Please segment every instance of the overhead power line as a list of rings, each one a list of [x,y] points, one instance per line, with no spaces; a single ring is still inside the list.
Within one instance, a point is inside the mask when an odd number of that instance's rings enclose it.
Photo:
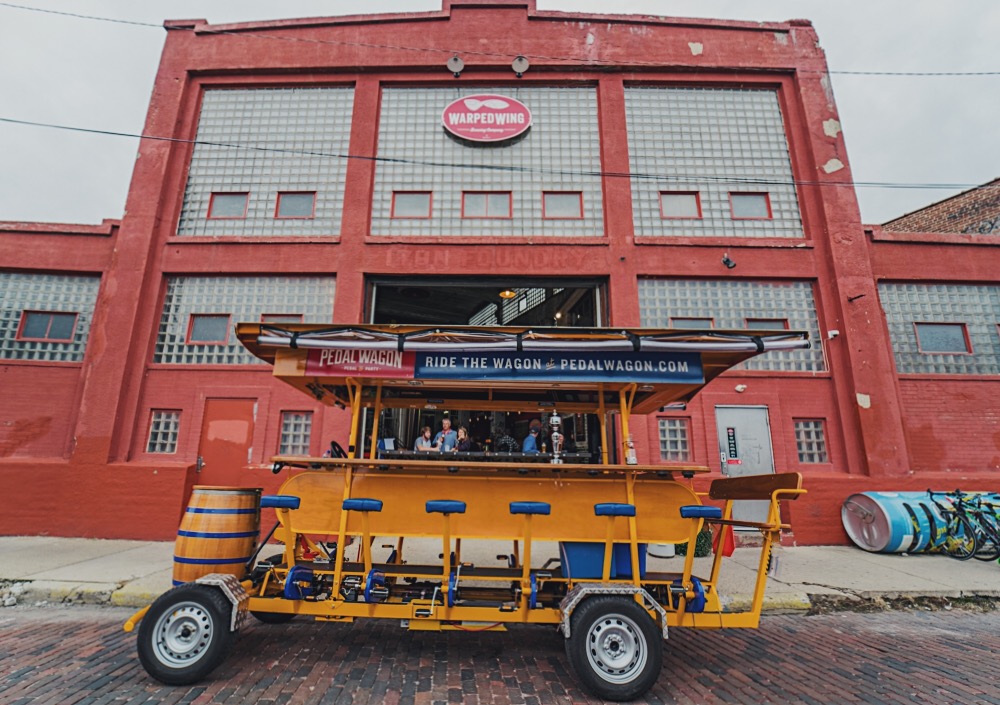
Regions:
[[[494,58],[511,59],[510,54],[469,49],[459,49],[432,47],[413,47],[409,46],[285,36],[255,32],[215,29],[208,25],[200,30],[206,33],[282,41],[353,47],[367,49],[382,49],[465,56],[478,56]],[[897,77],[963,77],[1000,76],[1000,71],[881,71],[796,69],[802,73],[822,73],[834,75]],[[95,21],[162,29],[164,25],[40,8],[0,1],[0,6],[8,8]],[[626,67],[643,66],[663,68],[663,64],[658,62],[628,61],[586,57],[568,57],[525,54],[525,58],[549,61],[574,62],[586,65],[613,65]],[[676,68],[705,69],[703,65],[693,64]],[[752,67],[738,67],[746,71],[762,70]],[[168,31],[176,29],[167,27]]]
[[[662,174],[638,172],[616,172],[597,170],[552,169],[540,167],[526,167],[412,159],[336,153],[319,151],[271,147],[233,142],[218,142],[87,128],[0,117],[0,122],[19,125],[91,134],[149,140],[259,152],[384,163],[517,173],[536,173],[566,176],[583,176],[691,183],[700,182],[782,186],[826,186],[899,189],[964,190],[979,188],[979,184],[917,183],[842,181],[791,180],[748,177],[715,177],[704,175]],[[985,188],[1000,188],[989,184]]]

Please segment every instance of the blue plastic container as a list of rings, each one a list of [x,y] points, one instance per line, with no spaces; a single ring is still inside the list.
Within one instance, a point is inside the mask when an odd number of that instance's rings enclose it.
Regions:
[[[604,544],[589,542],[559,542],[563,576],[574,579],[602,579],[604,557]],[[632,570],[629,544],[615,543],[612,550],[611,571],[611,578],[632,578]],[[647,544],[641,543],[638,545],[639,557],[639,570],[640,578],[645,577],[646,565]]]
[[[932,549],[944,541],[944,521],[938,509],[925,492],[866,492],[849,496],[842,507],[842,522],[850,538],[862,549],[873,552],[915,553]]]

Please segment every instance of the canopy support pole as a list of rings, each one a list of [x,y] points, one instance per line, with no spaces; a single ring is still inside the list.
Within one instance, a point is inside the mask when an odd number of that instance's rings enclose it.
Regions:
[[[377,455],[377,445],[379,437],[379,427],[382,408],[382,389],[383,383],[381,379],[377,382],[376,389],[376,396],[374,408],[374,416],[370,446],[370,459],[375,459]]]
[[[607,431],[606,422],[607,422],[604,392],[604,384],[600,382],[598,386],[599,408],[599,419],[602,457],[601,462],[602,465],[609,465],[609,455]]]

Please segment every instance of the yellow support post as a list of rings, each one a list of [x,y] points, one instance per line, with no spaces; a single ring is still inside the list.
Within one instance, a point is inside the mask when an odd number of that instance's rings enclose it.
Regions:
[[[606,412],[604,394],[604,384],[600,382],[598,386],[599,404],[599,409],[598,416],[600,427],[602,456],[601,465],[609,465],[609,454],[606,421]]]
[[[376,396],[374,408],[374,417],[371,438],[369,459],[375,459],[377,454],[377,446],[379,434],[379,428],[382,405],[382,391],[383,381],[379,380],[376,386]]]

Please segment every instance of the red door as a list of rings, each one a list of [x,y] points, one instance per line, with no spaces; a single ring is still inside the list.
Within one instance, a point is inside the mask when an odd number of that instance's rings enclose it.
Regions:
[[[242,468],[249,464],[254,430],[256,399],[207,399],[201,432],[199,448],[200,471],[196,479],[197,485],[226,486],[239,486]]]

